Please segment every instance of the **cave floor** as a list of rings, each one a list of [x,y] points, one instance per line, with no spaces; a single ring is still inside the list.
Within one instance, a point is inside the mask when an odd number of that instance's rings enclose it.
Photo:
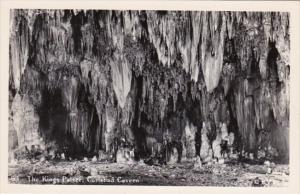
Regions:
[[[141,163],[126,164],[116,163],[109,163],[85,161],[24,161],[14,164],[10,164],[8,170],[9,183],[22,184],[76,184],[109,185],[151,185],[206,186],[253,186],[254,179],[262,181],[258,186],[271,187],[277,187],[288,186],[289,174],[289,169],[288,165],[274,165],[272,173],[267,173],[268,169],[265,165],[251,165],[243,163],[229,164],[225,164],[221,165],[217,164],[209,166],[204,164],[201,168],[195,169],[193,162],[183,162],[180,164],[160,166],[152,166]]]

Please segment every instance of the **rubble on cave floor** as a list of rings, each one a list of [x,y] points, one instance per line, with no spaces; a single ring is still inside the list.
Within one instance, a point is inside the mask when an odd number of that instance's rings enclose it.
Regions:
[[[148,165],[141,161],[132,163],[117,163],[101,162],[93,160],[74,160],[70,161],[40,160],[21,160],[17,162],[9,165],[9,179],[10,183],[25,184],[105,184],[142,185],[178,185],[201,186],[243,186],[247,187],[254,186],[263,187],[276,186],[280,187],[284,186],[288,186],[289,174],[289,165],[271,165],[267,162],[262,165],[253,165],[239,162],[235,163],[215,164],[209,165],[205,164],[195,168],[195,161],[186,161],[181,163],[170,165]]]

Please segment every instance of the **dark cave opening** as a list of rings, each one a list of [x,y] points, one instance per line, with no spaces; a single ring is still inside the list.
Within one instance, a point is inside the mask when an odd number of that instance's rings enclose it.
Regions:
[[[279,82],[278,69],[277,64],[277,60],[280,59],[280,55],[276,47],[276,41],[271,41],[269,38],[269,45],[268,43],[269,49],[267,57],[267,78],[268,80],[276,82],[276,83]]]
[[[83,11],[80,11],[76,16],[73,12],[70,22],[73,30],[72,37],[74,41],[74,49],[75,53],[77,53],[81,51],[82,47],[81,42],[82,36],[81,27],[86,21],[85,15]]]
[[[44,89],[43,91],[42,89],[42,101],[40,106],[38,109],[38,113],[40,117],[39,126],[40,131],[42,136],[44,137],[46,142],[51,142],[49,141],[55,140],[59,142],[63,142],[62,138],[64,134],[65,128],[65,124],[67,119],[66,114],[67,116],[67,110],[63,107],[62,103],[61,94],[60,90],[56,89],[53,91],[49,91],[48,89]]]
[[[71,128],[70,112],[66,108],[63,104],[61,89],[54,89],[50,91],[47,89],[42,89],[42,102],[38,109],[39,118],[40,118],[39,124],[39,128],[41,136],[45,139],[45,142],[49,145],[48,149],[52,149],[60,153],[65,153],[65,155],[74,158],[81,158],[85,155],[93,155],[95,150],[102,148],[96,143],[101,141],[95,139],[100,138],[102,138],[97,136],[97,131],[99,127],[99,120],[95,108],[91,105],[87,103],[79,102],[79,113],[86,111],[90,113],[89,117],[90,121],[88,128],[88,140],[91,139],[90,141],[86,142],[80,142],[81,134],[74,135],[70,128]],[[88,122],[84,120],[83,122]]]
[[[140,112],[140,108],[143,90],[143,77],[141,76],[135,76],[135,74],[133,71],[133,75],[132,84],[136,86],[136,95],[135,97],[136,103],[134,111],[134,116],[131,127],[135,138],[136,148],[135,153],[136,151],[135,158],[137,160],[140,158],[146,157],[148,154],[147,148],[146,145],[146,133],[144,128],[140,127],[140,122],[144,122],[140,120],[141,118]]]
[[[234,143],[233,148],[237,149],[238,152],[241,152],[243,147],[238,145],[242,145],[242,138],[240,132],[239,134],[238,125],[237,116],[234,114],[236,113],[235,106],[234,101],[235,103],[235,97],[233,94],[233,92],[231,88],[230,90],[229,95],[225,96],[225,100],[227,101],[229,114],[229,118],[230,118],[228,127],[228,131],[229,133],[232,132],[234,133],[235,140]]]
[[[77,122],[79,126],[77,127],[80,127],[84,129],[84,131],[81,130],[82,133],[86,133],[87,135],[87,139],[83,142],[82,143],[78,138],[76,142],[81,142],[82,146],[83,144],[85,155],[86,153],[89,157],[98,153],[98,151],[103,149],[102,143],[102,133],[103,123],[101,122],[97,112],[96,106],[93,103],[89,89],[81,85],[79,88],[78,96],[78,100],[77,104],[78,114],[80,121],[77,121]],[[88,117],[84,117],[85,114]],[[75,138],[79,137],[75,135]],[[88,80],[91,81],[91,79]]]

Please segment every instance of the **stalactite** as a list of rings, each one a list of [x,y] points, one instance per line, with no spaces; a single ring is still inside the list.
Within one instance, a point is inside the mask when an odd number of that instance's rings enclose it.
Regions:
[[[116,53],[113,58],[113,59],[110,63],[112,71],[112,75],[114,90],[118,100],[118,103],[122,109],[125,105],[127,96],[130,90],[131,86],[131,65],[124,59],[120,53]]]
[[[224,38],[225,30],[225,20],[224,16],[220,13],[206,13],[203,18],[203,23],[205,24],[202,30],[201,58],[202,60],[201,62],[204,78],[206,85],[207,91],[211,92],[219,83],[219,81],[222,69],[223,59]]]
[[[18,90],[20,86],[20,81],[25,69],[29,55],[29,51],[30,37],[31,36],[30,31],[27,20],[26,19],[22,14],[23,13],[18,14],[18,13],[14,14],[14,12],[11,12],[11,20],[13,23],[11,28],[10,47],[10,75],[13,79],[14,89]]]

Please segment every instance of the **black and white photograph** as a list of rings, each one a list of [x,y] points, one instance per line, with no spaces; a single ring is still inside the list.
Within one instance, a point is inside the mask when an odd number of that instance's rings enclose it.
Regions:
[[[232,187],[288,187],[290,180],[290,92],[290,73],[293,69],[290,58],[291,42],[291,13],[287,11],[232,11],[144,9],[48,9],[14,8],[9,10],[9,45],[8,116],[7,159],[7,176],[8,184],[27,185],[114,185]]]

